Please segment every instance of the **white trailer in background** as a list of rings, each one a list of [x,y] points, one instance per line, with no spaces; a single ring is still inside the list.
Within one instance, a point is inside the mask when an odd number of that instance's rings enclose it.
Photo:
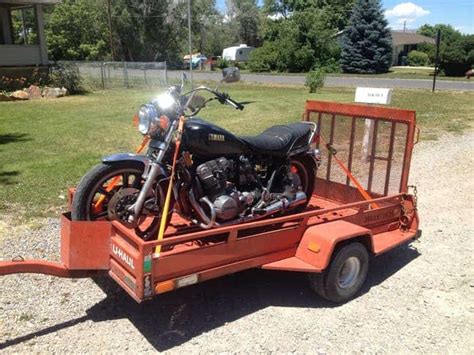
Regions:
[[[240,44],[239,46],[235,46],[226,48],[224,49],[222,54],[222,58],[229,61],[241,62],[245,62],[249,60],[250,53],[256,48],[248,46],[245,44]]]

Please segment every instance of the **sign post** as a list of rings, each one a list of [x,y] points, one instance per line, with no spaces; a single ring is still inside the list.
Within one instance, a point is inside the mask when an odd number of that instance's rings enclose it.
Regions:
[[[376,104],[387,105],[391,103],[392,93],[392,89],[384,88],[373,88],[357,87],[355,97],[355,102],[357,103]],[[365,128],[364,130],[362,160],[366,163],[370,162],[370,157],[371,147],[373,142],[374,128],[374,120],[370,119],[365,119]]]

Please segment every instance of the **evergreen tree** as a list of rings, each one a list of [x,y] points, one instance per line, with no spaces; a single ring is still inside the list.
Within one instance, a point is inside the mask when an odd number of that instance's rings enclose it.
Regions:
[[[379,0],[357,0],[352,11],[348,26],[344,34],[342,42],[341,65],[343,71],[349,73],[383,73],[388,71],[390,67],[392,59],[392,42],[390,30],[388,29],[386,20]]]

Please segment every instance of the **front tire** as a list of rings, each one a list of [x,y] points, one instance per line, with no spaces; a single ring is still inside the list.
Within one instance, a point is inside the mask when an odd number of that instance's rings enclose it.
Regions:
[[[366,247],[362,244],[357,242],[353,242],[344,246],[337,251],[333,257],[327,269],[322,273],[312,273],[308,275],[311,288],[321,297],[329,301],[336,303],[342,303],[351,299],[359,292],[365,281],[368,273],[369,257]]]
[[[142,176],[144,167],[142,163],[133,161],[123,161],[110,164],[101,163],[97,165],[84,176],[79,183],[75,192],[71,206],[71,216],[72,220],[81,221],[91,221],[108,219],[108,211],[109,203],[114,195],[122,189],[129,188],[140,190],[144,182]],[[154,216],[151,220],[143,218],[143,222],[134,229],[136,234],[145,240],[151,239],[156,234],[160,221],[160,216]],[[113,189],[107,188],[115,180],[115,185]],[[168,225],[171,215],[171,213],[166,221]]]

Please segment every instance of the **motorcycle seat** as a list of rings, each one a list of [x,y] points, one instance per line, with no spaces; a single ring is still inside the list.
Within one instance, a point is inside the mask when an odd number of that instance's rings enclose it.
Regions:
[[[250,148],[256,152],[273,155],[287,155],[290,151],[305,147],[309,145],[309,140],[311,133],[311,125],[301,122],[287,125],[276,125],[269,128],[257,136],[243,136],[239,138],[246,143]]]

